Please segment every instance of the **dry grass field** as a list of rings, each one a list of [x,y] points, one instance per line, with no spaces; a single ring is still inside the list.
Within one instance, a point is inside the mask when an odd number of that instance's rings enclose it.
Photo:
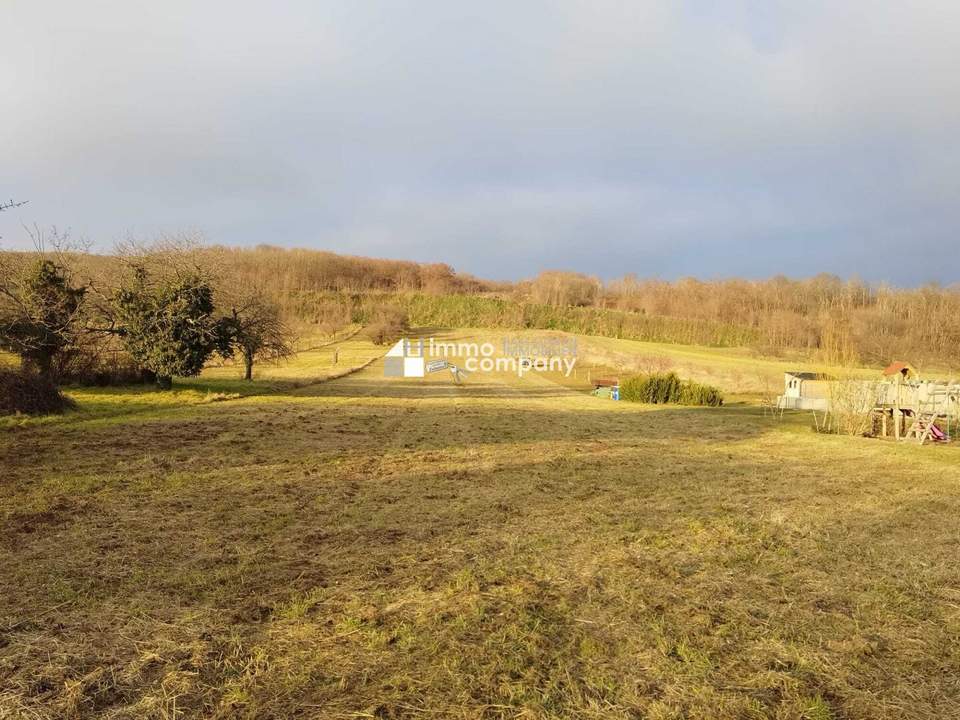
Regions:
[[[600,400],[548,377],[474,374],[458,387],[447,376],[388,380],[379,361],[343,378],[312,382],[337,373],[323,348],[250,384],[235,379],[237,368],[217,368],[167,394],[137,388],[72,390],[80,408],[60,418],[4,421],[0,434],[0,718],[390,718],[533,719],[800,718],[827,720],[960,717],[960,449],[815,434],[805,414],[773,420],[749,403],[711,409],[640,406]],[[355,339],[344,345],[341,367],[359,367],[382,350]]]

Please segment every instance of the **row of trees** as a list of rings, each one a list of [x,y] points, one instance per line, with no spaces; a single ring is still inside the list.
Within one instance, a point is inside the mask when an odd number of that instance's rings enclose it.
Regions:
[[[810,279],[794,280],[781,276],[762,281],[730,280],[708,282],[686,279],[670,283],[628,277],[607,285],[601,302],[606,306],[653,316],[667,316],[723,324],[736,324],[754,330],[759,348],[769,352],[791,351],[815,352],[832,361],[887,362],[893,359],[908,359],[918,363],[958,364],[957,349],[960,344],[960,286],[942,287],[935,285],[906,289],[866,283],[857,279],[845,280],[829,275],[819,275]]]
[[[812,353],[825,360],[879,363],[896,358],[922,363],[957,365],[956,348],[960,343],[960,288],[898,289],[825,275],[794,281],[781,276],[766,280],[676,281],[644,280],[631,275],[607,283],[581,273],[548,271],[531,280],[498,284],[458,273],[446,265],[354,257],[304,249],[196,247],[189,254],[196,266],[217,269],[231,282],[210,285],[215,292],[213,316],[222,323],[237,310],[233,325],[242,328],[270,326],[277,319],[307,323],[329,332],[357,320],[357,308],[375,301],[395,304],[406,309],[412,319],[438,323],[467,314],[471,321],[506,327],[542,327],[680,343],[751,346],[765,353]],[[83,255],[72,258],[77,273],[100,279],[96,285],[110,287],[121,276],[132,290],[137,282],[129,252],[109,256]],[[167,273],[149,272],[139,293],[158,283],[168,283]],[[254,299],[230,297],[233,288],[260,288]],[[167,290],[186,303],[185,288]],[[60,315],[71,317],[70,303],[65,297]],[[124,324],[116,323],[116,332],[126,339]],[[233,341],[233,352],[242,353],[243,346]],[[110,304],[98,295],[98,308]],[[269,319],[260,309],[269,306]],[[434,309],[422,318],[425,306]],[[195,309],[204,303],[195,297]],[[87,292],[81,304],[91,301]]]
[[[342,293],[385,292],[412,293],[416,292],[439,295],[484,292],[509,287],[502,284],[486,282],[456,271],[445,263],[428,263],[350,256],[323,251],[260,245],[253,248],[208,247],[204,252],[209,258],[215,258],[217,263],[229,266],[237,278],[247,284],[272,288],[281,298],[292,297],[304,292],[327,291]]]
[[[0,347],[19,356],[23,368],[50,380],[70,379],[68,359],[92,354],[100,358],[121,352],[131,359],[144,379],[154,380],[161,388],[170,388],[173,376],[196,376],[214,353],[224,358],[241,357],[247,379],[251,379],[255,361],[266,358],[276,359],[292,354],[292,333],[268,292],[238,283],[235,278],[218,274],[199,251],[187,244],[176,242],[148,247],[126,246],[109,265],[99,264],[100,273],[89,273],[89,256],[71,251],[56,233],[46,243],[39,233],[35,236],[38,254],[7,254],[0,257]]]
[[[929,285],[914,290],[872,285],[856,279],[848,280],[825,274],[797,281],[780,276],[758,282],[739,279],[703,281],[688,278],[673,282],[640,279],[632,274],[604,284],[596,278],[570,272],[544,272],[533,280],[515,284],[510,293],[514,300],[548,305],[555,308],[588,307],[617,310],[644,316],[692,323],[699,335],[707,325],[723,329],[722,336],[749,337],[756,348],[772,354],[792,351],[813,352],[830,361],[884,362],[894,358],[907,358],[919,363],[958,364],[956,350],[960,343],[960,286],[944,287]],[[673,341],[692,342],[679,335]]]
[[[220,249],[228,263],[244,278],[270,288],[287,313],[324,325],[341,321],[341,311],[334,302],[318,314],[303,299],[317,293],[422,295],[430,297],[475,296],[496,297],[518,307],[540,305],[556,309],[573,308],[616,310],[641,316],[667,328],[663,340],[688,343],[717,342],[747,342],[765,353],[814,353],[826,360],[877,363],[900,357],[923,363],[955,364],[960,335],[960,287],[944,288],[932,285],[914,289],[896,288],[823,274],[798,281],[779,276],[759,281],[737,279],[702,281],[689,278],[671,282],[628,275],[605,283],[598,278],[575,272],[545,271],[533,279],[510,283],[494,283],[454,272],[450,266],[352,257],[307,250],[286,250],[263,246],[251,249]],[[626,320],[627,332],[634,323]]]

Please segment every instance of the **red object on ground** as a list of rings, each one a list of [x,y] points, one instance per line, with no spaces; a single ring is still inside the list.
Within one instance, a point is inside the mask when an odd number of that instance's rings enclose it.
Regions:
[[[898,374],[908,377],[915,375],[915,369],[908,363],[900,361],[895,361],[883,370],[883,376],[892,376]]]
[[[619,387],[619,380],[616,378],[597,378],[593,382],[594,387]]]

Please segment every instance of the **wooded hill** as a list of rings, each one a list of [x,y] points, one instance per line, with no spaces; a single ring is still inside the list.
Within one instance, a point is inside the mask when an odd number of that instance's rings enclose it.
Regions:
[[[412,325],[446,327],[540,328],[651,341],[718,346],[746,346],[771,355],[796,353],[830,362],[885,363],[892,359],[906,359],[916,363],[960,368],[960,286],[904,289],[823,275],[797,281],[780,276],[765,280],[644,280],[632,275],[609,282],[574,272],[545,271],[533,279],[513,283],[488,281],[455,271],[447,265],[349,256],[321,251],[260,246],[253,248],[204,247],[196,251],[199,257],[232,285],[254,287],[271,296],[289,320],[332,329],[348,323],[369,321],[383,306],[404,311]],[[76,258],[87,274],[110,276],[116,260],[108,256],[83,255]]]
[[[804,353],[833,362],[884,363],[896,357],[951,367],[960,365],[960,288],[931,285],[915,289],[904,289],[823,275],[797,281],[781,276],[761,281],[684,279],[674,282],[640,279],[632,275],[606,283],[579,273],[546,271],[534,279],[512,283],[486,281],[456,272],[446,265],[360,258],[307,250],[289,250],[263,246],[252,249],[220,249],[241,282],[252,282],[268,289],[287,312],[307,322],[330,322],[349,313],[363,317],[374,305],[391,302],[403,308],[414,325],[461,327],[540,328],[653,341],[720,346],[749,346],[767,354]]]

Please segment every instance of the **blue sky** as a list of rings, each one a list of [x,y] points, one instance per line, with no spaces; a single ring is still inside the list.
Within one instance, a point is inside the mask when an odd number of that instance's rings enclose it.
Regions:
[[[30,203],[0,216],[2,245],[21,248],[27,240],[20,223],[66,226],[104,250],[128,234],[146,239],[165,232],[200,231],[210,242],[311,247],[356,254],[448,262],[459,270],[493,278],[520,278],[544,269],[574,269],[608,278],[629,272],[658,277],[808,276],[822,271],[903,285],[960,282],[960,81],[960,3],[936,2],[679,2],[432,2],[56,2],[7,0],[0,30],[2,195]]]

